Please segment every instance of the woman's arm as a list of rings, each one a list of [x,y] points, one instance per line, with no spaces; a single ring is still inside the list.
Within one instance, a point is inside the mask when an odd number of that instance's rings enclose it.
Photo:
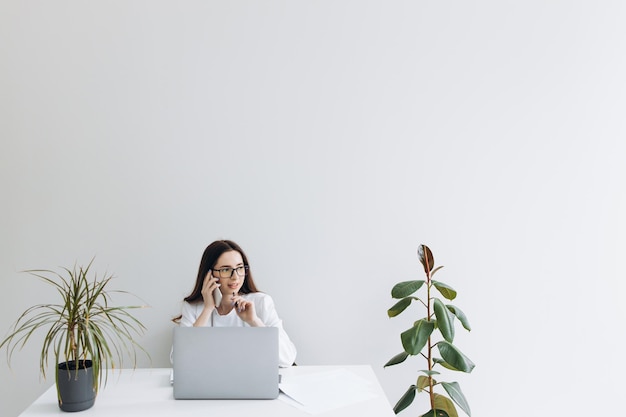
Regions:
[[[202,303],[189,303],[184,301],[182,305],[181,314],[180,326],[184,327],[203,326],[210,326],[210,313],[207,313]]]
[[[210,325],[211,314],[216,307],[215,300],[213,294],[214,291],[219,291],[219,280],[211,275],[211,270],[209,270],[204,280],[201,292],[203,301],[201,305],[203,309],[199,309],[198,303],[193,305],[187,302],[183,302],[182,315],[180,324],[184,327],[204,327]]]
[[[284,329],[282,321],[278,315],[272,298],[268,294],[263,294],[256,304],[257,315],[263,322],[265,326],[277,327],[279,330],[279,367],[287,367],[293,365],[296,359],[297,351],[295,346]]]

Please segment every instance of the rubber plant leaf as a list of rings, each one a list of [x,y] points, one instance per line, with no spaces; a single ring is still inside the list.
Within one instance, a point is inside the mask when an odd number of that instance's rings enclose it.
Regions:
[[[397,303],[388,310],[388,317],[394,317],[398,315],[404,311],[411,303],[413,299],[413,297],[406,297],[397,302]]]
[[[443,410],[431,410],[424,414],[420,417],[451,417]]]
[[[411,385],[393,408],[395,414],[397,414],[409,406],[413,401],[415,397],[416,385]]]
[[[449,311],[441,300],[435,297],[433,307],[437,321],[437,325],[441,333],[445,340],[451,343],[453,342],[455,333],[454,324],[454,315]]]
[[[434,258],[432,253],[430,249],[425,245],[421,244],[418,248],[418,256],[424,268],[426,275],[430,275],[429,274],[432,270],[434,266]]]
[[[451,287],[446,284],[443,283],[432,279],[432,283],[435,287],[445,298],[449,300],[453,300],[457,296],[457,292]]]
[[[404,362],[409,355],[407,352],[400,352],[402,353],[396,355],[387,362],[384,366],[385,367],[395,365]]]
[[[440,372],[432,370],[422,370],[418,371],[421,372],[428,376],[437,375],[441,374],[440,373]]]
[[[434,274],[438,271],[443,268],[443,266],[439,266],[435,268],[434,268],[431,273],[431,277],[435,275]]]
[[[471,331],[471,327],[467,318],[463,311],[457,307],[452,305],[447,305],[448,310],[450,310],[459,320],[463,326],[466,330]]]
[[[434,408],[438,411],[442,410],[446,413],[448,417],[458,417],[458,413],[455,407],[453,402],[447,397],[439,394],[434,394]]]
[[[442,357],[447,363],[455,369],[463,372],[470,373],[473,369],[475,367],[474,363],[457,348],[449,342],[445,341],[441,341],[436,344]]]
[[[418,393],[422,391],[426,388],[429,387],[429,380],[428,376],[420,375],[417,380],[417,387]],[[433,384],[436,384],[436,380],[433,379]]]
[[[393,287],[391,292],[392,298],[398,299],[406,297],[412,294],[418,290],[424,284],[425,280],[413,280],[411,281],[407,281],[401,282],[397,284]]]
[[[411,355],[415,355],[419,354],[426,344],[435,327],[435,322],[424,319],[416,321],[413,327],[401,333],[401,339],[404,350]]]
[[[451,398],[467,415],[471,417],[471,411],[468,403],[464,395],[461,390],[460,385],[456,382],[448,383],[443,381],[441,384]]]
[[[453,367],[448,364],[443,360],[439,358],[433,358],[433,362],[442,366],[448,369],[452,370],[457,371],[457,369]]]

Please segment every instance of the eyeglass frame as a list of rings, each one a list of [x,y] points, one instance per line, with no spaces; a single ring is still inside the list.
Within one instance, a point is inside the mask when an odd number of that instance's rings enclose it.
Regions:
[[[218,272],[218,274],[219,278],[224,279],[232,279],[233,275],[236,273],[238,277],[245,277],[246,273],[249,269],[249,265],[243,265],[234,268],[228,267],[223,268],[219,269],[215,269],[211,270],[214,272]],[[226,277],[227,276],[222,276],[222,271],[226,271],[224,270],[230,270],[230,275]],[[243,273],[241,275],[237,270],[239,269],[243,269]]]

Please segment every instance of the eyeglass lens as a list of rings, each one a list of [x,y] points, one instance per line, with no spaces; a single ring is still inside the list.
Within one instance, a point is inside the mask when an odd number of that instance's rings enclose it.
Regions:
[[[233,272],[236,272],[239,277],[244,276],[245,272],[245,266],[239,266],[241,267],[233,268],[227,268],[219,269],[218,272],[220,277],[223,278],[231,278],[233,274]]]

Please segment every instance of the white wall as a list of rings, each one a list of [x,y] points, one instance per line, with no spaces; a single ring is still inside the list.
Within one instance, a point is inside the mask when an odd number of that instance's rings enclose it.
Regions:
[[[381,365],[400,350],[399,333],[421,315],[387,319],[392,284],[422,276],[415,251],[420,242],[429,245],[443,268],[438,278],[459,290],[456,304],[466,312],[475,330],[458,334],[457,345],[478,364],[471,376],[448,374],[443,380],[459,380],[476,416],[581,415],[615,411],[625,370],[616,338],[624,333],[624,267],[619,255],[626,249],[624,168],[626,7],[622,2],[547,1],[184,1],[3,1],[0,5],[0,283],[0,328],[3,334],[26,306],[49,298],[39,282],[17,271],[86,262],[95,254],[97,270],[115,272],[117,287],[137,293],[152,306],[139,315],[150,330],[141,341],[153,358],[140,366],[167,367],[172,317],[178,313],[180,300],[191,290],[202,249],[215,238],[233,238],[248,251],[260,288],[273,296],[287,328],[299,349],[299,364],[372,364],[392,404],[416,378],[419,361],[384,370]],[[53,382],[38,382],[38,341],[15,354],[12,370],[0,359],[0,415],[15,417]]]

